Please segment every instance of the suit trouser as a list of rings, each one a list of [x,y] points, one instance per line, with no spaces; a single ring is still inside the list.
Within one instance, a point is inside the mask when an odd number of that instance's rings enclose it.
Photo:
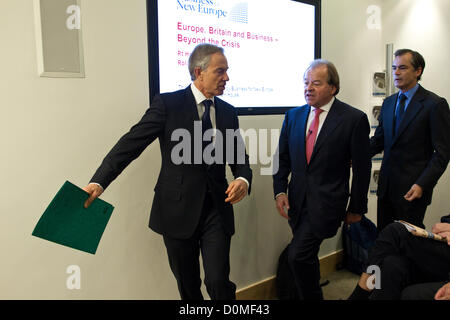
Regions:
[[[409,286],[402,291],[401,300],[433,300],[437,292],[440,288],[446,284],[446,282],[428,282],[426,283],[422,283]]]
[[[387,193],[386,195],[377,199],[377,228],[379,232],[385,228],[389,224],[397,220],[403,220],[425,229],[423,222],[427,206],[427,202],[423,200],[423,198],[416,199],[411,202],[408,201],[403,198],[392,200]]]
[[[288,257],[288,261],[294,276],[294,278],[300,299],[311,300],[323,300],[323,294],[320,285],[320,266],[318,256],[319,249],[323,239],[318,237],[313,233],[306,210],[305,209],[293,230],[293,238],[289,247]]]
[[[199,256],[201,251],[205,276],[204,282],[208,293],[212,300],[230,300],[235,299],[236,285],[229,280],[230,266],[229,257],[231,237],[225,233],[218,210],[214,205],[210,195],[207,194],[199,224],[193,236],[188,239],[176,239],[164,236],[164,241],[168,255],[170,267],[177,281],[181,299],[186,300],[203,300],[203,296],[200,289],[201,285]]]
[[[380,270],[380,288],[375,288],[369,298],[386,300],[395,299],[400,299],[403,289],[412,284],[427,282],[439,282],[448,280],[450,269],[450,247],[447,243],[414,236],[408,232],[402,224],[398,223],[392,223],[385,228],[379,235],[374,245],[369,252],[367,266],[374,265],[379,266]]]

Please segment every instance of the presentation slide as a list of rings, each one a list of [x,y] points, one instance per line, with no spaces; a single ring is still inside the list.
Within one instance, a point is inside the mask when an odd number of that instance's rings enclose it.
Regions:
[[[284,107],[297,106],[305,104],[303,93],[303,73],[309,63],[314,59],[315,27],[314,6],[296,1],[280,0],[158,0],[158,20],[160,92],[169,92],[184,88],[191,83],[188,67],[188,58],[194,47],[201,43],[210,43],[224,48],[229,67],[228,74],[229,80],[222,98],[236,107]]]

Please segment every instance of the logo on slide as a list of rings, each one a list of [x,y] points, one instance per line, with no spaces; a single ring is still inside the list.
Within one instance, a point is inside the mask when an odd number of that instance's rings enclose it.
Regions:
[[[248,3],[239,3],[232,8],[229,14],[229,20],[235,22],[248,24]]]
[[[220,9],[220,4],[215,1],[209,0],[177,0],[177,10],[182,10],[188,13],[194,13],[211,16],[214,16],[219,19],[227,17],[227,11]]]

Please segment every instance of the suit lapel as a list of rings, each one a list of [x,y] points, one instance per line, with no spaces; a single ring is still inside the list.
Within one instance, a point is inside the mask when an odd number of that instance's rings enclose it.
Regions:
[[[315,143],[312,155],[310,161],[313,161],[316,153],[318,153],[326,140],[337,126],[341,123],[341,119],[345,110],[340,101],[336,99],[335,100],[323,124]]]
[[[198,114],[197,105],[194,96],[190,87],[189,85],[185,90],[185,100],[183,106],[185,109],[187,113],[187,119],[191,119],[192,123],[194,121],[199,121],[200,119]]]
[[[395,140],[399,139],[398,138],[405,130],[420,110],[422,110],[423,106],[422,102],[425,98],[425,90],[420,86],[415,94],[412,99],[407,108],[399,127],[397,135],[395,136]]]
[[[223,113],[224,111],[222,107],[221,109],[221,100],[215,97],[214,98],[215,117],[216,129],[217,130],[224,134],[225,132],[225,124],[224,122],[226,118],[224,114]]]

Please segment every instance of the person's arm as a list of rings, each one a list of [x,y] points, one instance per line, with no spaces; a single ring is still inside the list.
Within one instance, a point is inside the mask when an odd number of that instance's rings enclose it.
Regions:
[[[233,115],[234,119],[234,123],[233,128],[236,134],[233,136],[234,156],[233,162],[229,164],[231,170],[235,178],[228,186],[226,191],[227,197],[224,201],[234,204],[242,200],[246,195],[250,193],[251,189],[252,171],[249,164],[249,158],[246,152],[245,143],[239,131],[239,121],[236,113]]]
[[[148,145],[156,139],[164,130],[165,118],[165,107],[161,98],[158,94],[153,100],[150,108],[146,112],[139,122],[132,127],[124,136],[123,135],[103,160],[100,166],[91,179],[89,184],[83,189],[90,195],[85,204],[87,208],[109,185],[128,165],[132,161],[138,157]]]
[[[432,228],[432,232],[446,238],[448,245],[450,245],[450,223],[436,223]]]
[[[273,167],[277,169],[273,174],[273,187],[275,200],[276,204],[276,208],[279,214],[284,218],[289,219],[287,212],[290,208],[289,202],[287,194],[288,177],[291,172],[291,167],[289,150],[288,133],[288,113],[286,113],[284,121],[282,127],[280,135],[279,142],[273,161],[276,163]]]
[[[370,142],[369,140],[370,126],[366,115],[364,114],[359,120],[354,129],[352,134],[351,143],[352,179],[350,201],[348,208],[347,221],[349,223],[357,222],[361,216],[367,212],[368,192],[370,182],[371,168]]]
[[[432,190],[444,172],[448,164],[450,156],[450,116],[449,105],[445,99],[441,98],[436,104],[436,105],[432,107],[429,126],[431,131],[431,141],[434,152],[427,166],[418,179],[405,196],[406,200],[411,201],[422,196],[424,190]]]

